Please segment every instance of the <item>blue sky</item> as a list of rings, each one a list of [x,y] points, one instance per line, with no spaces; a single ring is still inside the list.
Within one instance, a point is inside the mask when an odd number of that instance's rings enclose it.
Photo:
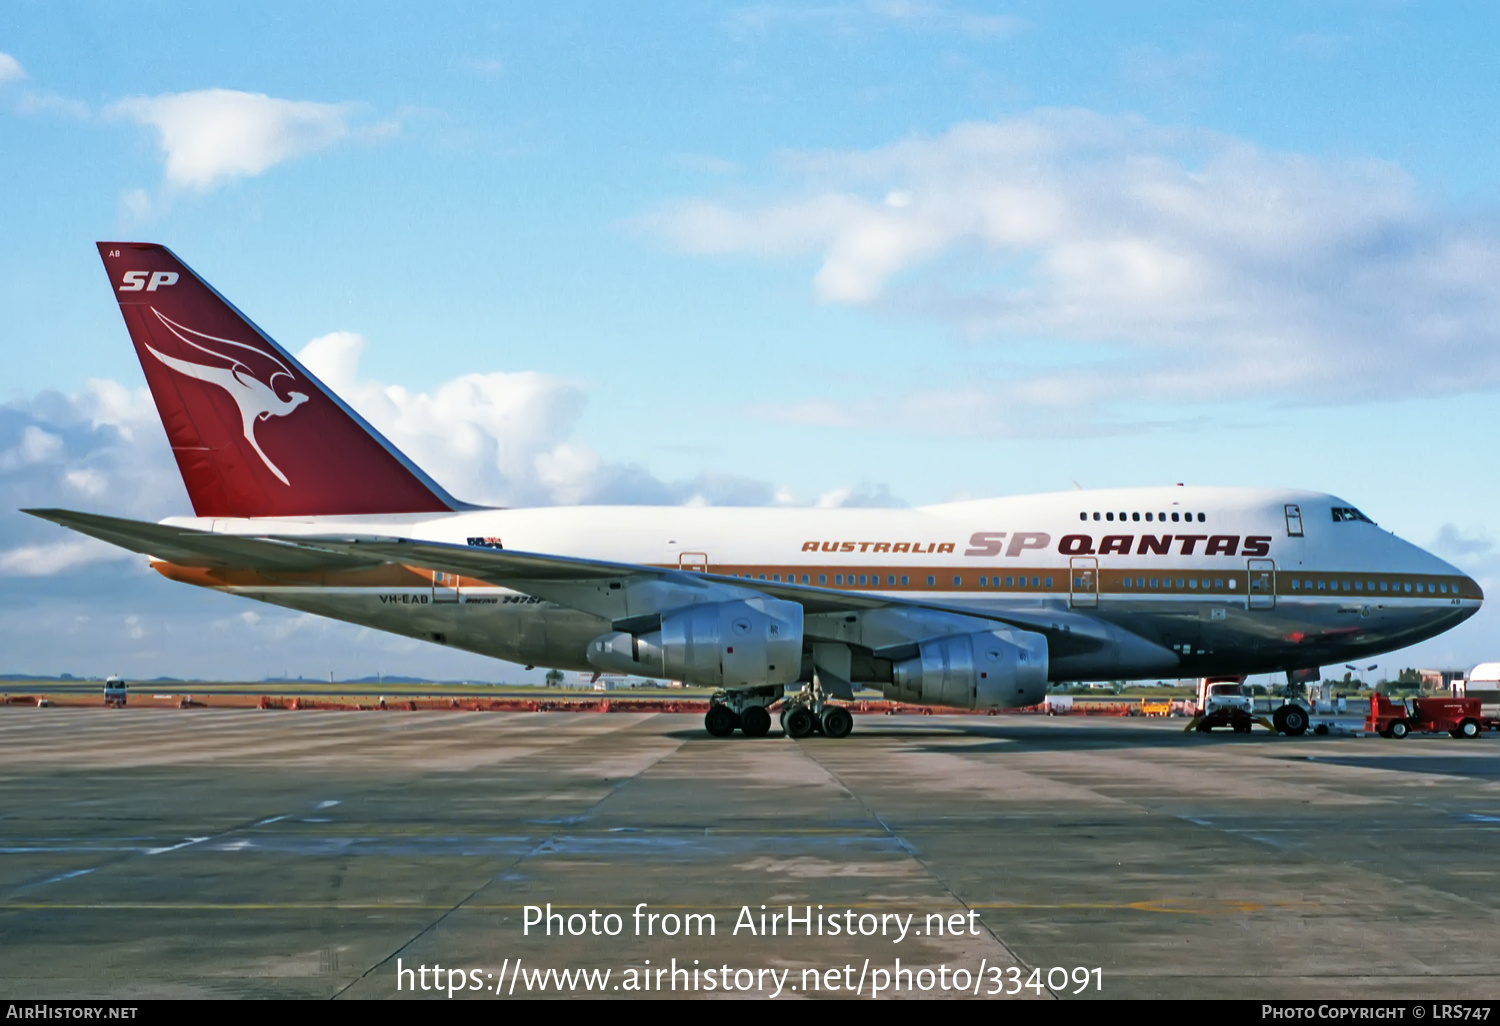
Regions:
[[[1495,586],[1491,412],[1500,382],[1500,221],[1497,216],[1497,15],[1481,4],[962,4],[874,1],[824,4],[530,5],[6,5],[0,16],[0,336],[7,362],[0,407],[0,495],[8,508],[45,502],[152,517],[187,511],[91,242],[121,236],[166,242],[293,351],[316,341],[322,369],[459,496],[493,502],[926,503],[961,497],[1180,481],[1331,490]],[[91,552],[53,549],[56,529],[0,512],[9,669],[254,675],[266,645],[340,673],[446,668],[454,675],[495,676],[493,664],[193,593]],[[1395,661],[1465,665],[1497,655],[1491,613]],[[218,661],[193,661],[171,637],[214,630]]]

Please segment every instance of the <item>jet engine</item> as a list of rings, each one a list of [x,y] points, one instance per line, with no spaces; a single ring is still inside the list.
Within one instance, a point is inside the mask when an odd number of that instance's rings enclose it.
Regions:
[[[1028,705],[1043,701],[1048,673],[1048,651],[1045,636],[1031,632],[1007,629],[949,636],[919,643],[917,656],[893,663],[892,683],[883,685],[884,697],[901,702],[978,709]]]
[[[691,606],[661,614],[659,628],[637,634],[619,631],[602,634],[588,644],[587,661],[600,670],[676,680],[699,685],[730,687],[788,684],[797,680],[801,674],[803,639],[803,607],[798,603],[768,598],[752,599]]]

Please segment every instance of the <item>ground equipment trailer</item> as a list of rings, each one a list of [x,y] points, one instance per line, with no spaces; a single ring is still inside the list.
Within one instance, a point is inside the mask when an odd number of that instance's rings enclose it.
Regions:
[[[1480,699],[1443,697],[1419,698],[1394,703],[1384,695],[1377,693],[1371,696],[1370,711],[1365,724],[1365,730],[1387,738],[1401,739],[1413,732],[1431,734],[1446,732],[1456,738],[1476,738],[1486,730],[1500,729],[1500,721],[1486,719],[1482,716]]]

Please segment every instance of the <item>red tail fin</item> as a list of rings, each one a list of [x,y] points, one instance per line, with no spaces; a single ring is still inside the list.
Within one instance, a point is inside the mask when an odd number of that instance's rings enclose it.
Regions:
[[[242,517],[441,512],[461,506],[285,351],[162,245],[100,242],[98,247],[197,516]]]

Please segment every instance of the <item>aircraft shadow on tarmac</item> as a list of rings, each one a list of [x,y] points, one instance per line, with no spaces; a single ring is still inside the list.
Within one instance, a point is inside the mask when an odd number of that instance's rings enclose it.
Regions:
[[[836,743],[844,745],[857,744],[864,739],[932,742],[918,747],[924,750],[954,754],[1031,751],[1074,751],[1232,743],[1240,745],[1284,744],[1295,740],[1261,730],[1244,736],[1221,732],[1209,735],[1137,725],[1097,725],[1073,727],[1047,724],[1003,723],[954,716],[951,723],[927,723],[915,727],[888,721],[871,723],[871,717],[859,717],[853,735]],[[767,743],[785,739],[775,728],[763,739],[746,738],[737,733],[730,738],[714,739],[717,743]],[[680,740],[710,740],[710,735],[699,727],[670,732],[668,736]],[[802,743],[832,743],[816,735]]]
[[[1355,768],[1377,769],[1406,773],[1432,774],[1500,779],[1500,759],[1494,758],[1494,750],[1484,750],[1478,753],[1461,755],[1401,755],[1387,754],[1364,756],[1342,756],[1300,755],[1292,758],[1312,763],[1326,763]]]

